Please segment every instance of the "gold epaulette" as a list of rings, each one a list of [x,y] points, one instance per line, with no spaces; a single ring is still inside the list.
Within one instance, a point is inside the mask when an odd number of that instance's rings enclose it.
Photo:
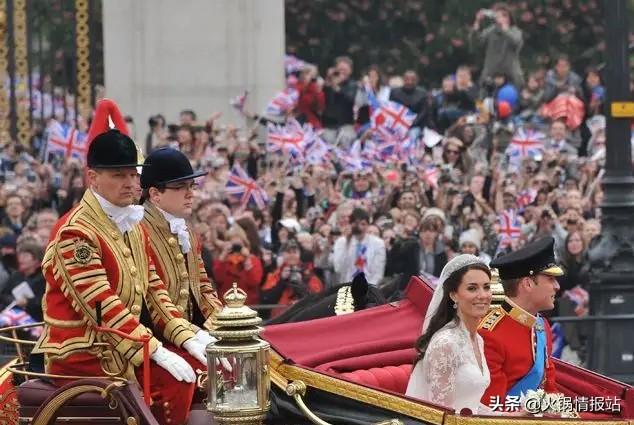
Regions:
[[[490,311],[481,321],[479,325],[479,328],[488,330],[492,331],[505,315],[505,311],[498,307]]]

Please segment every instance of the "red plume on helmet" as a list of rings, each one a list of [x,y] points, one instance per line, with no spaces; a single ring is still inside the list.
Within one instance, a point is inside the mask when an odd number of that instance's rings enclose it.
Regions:
[[[93,120],[88,133],[88,147],[96,136],[109,130],[110,129],[108,117],[112,120],[114,127],[122,133],[129,136],[128,128],[124,119],[116,103],[110,99],[102,99],[97,104]]]

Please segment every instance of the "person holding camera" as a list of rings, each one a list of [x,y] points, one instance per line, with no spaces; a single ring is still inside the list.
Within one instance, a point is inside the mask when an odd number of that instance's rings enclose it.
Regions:
[[[251,247],[245,232],[237,225],[233,225],[226,233],[222,251],[219,257],[213,261],[213,275],[216,282],[218,293],[223,294],[232,287],[234,282],[247,293],[246,305],[253,305],[259,303],[259,290],[263,275],[263,268],[261,260],[251,252]]]
[[[269,273],[262,287],[261,296],[261,302],[264,304],[277,304],[281,306],[273,309],[271,312],[271,318],[276,317],[288,306],[309,294],[318,293],[324,289],[323,284],[315,273],[312,263],[303,263],[300,256],[301,252],[300,246],[295,239],[289,239],[281,248],[282,265],[273,272]]]
[[[477,12],[470,36],[472,42],[476,41],[485,46],[485,54],[484,65],[480,77],[480,84],[493,78],[495,73],[503,73],[508,76],[516,87],[521,87],[523,83],[523,72],[521,68],[519,55],[523,42],[522,31],[514,24],[509,7],[502,3],[498,3],[491,9],[481,9]],[[486,17],[494,22],[482,30],[482,24]]]
[[[330,144],[348,147],[354,140],[356,134],[353,126],[355,122],[354,109],[358,87],[356,82],[351,78],[353,66],[352,60],[349,57],[344,56],[336,58],[335,66],[328,69],[323,90],[325,98],[325,104],[322,121],[325,128],[323,135],[323,139]]]

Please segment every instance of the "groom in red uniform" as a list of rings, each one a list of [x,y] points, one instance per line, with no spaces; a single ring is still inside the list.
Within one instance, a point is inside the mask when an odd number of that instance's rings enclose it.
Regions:
[[[484,341],[484,351],[490,373],[491,381],[481,400],[485,404],[498,409],[506,404],[507,409],[512,404],[519,408],[519,398],[529,390],[536,390],[540,388],[547,392],[557,392],[555,384],[555,370],[550,356],[552,349],[552,335],[549,324],[538,312],[553,310],[556,295],[559,287],[556,277],[563,275],[562,269],[556,264],[553,251],[554,241],[551,236],[528,245],[517,251],[495,259],[489,266],[498,269],[506,297],[501,306],[493,310],[481,321],[479,332]]]
[[[119,373],[131,381],[143,382],[143,345],[111,333],[98,331],[97,326],[115,329],[134,337],[150,334],[150,354],[152,409],[159,423],[173,425],[186,423],[195,386],[194,368],[204,368],[206,363],[205,347],[196,337],[190,324],[172,303],[151,259],[148,236],[139,224],[143,217],[143,207],[133,205],[138,180],[137,169],[139,163],[135,144],[127,135],[117,130],[107,130],[107,108],[114,104],[102,101],[98,106],[91,133],[95,133],[95,126],[103,125],[103,131],[90,140],[87,158],[89,188],[78,205],[56,223],[53,237],[46,250],[42,265],[47,284],[43,305],[45,328],[33,352],[45,354],[45,370],[51,374],[82,376],[104,376],[103,366],[111,373]],[[100,340],[111,345],[107,348],[94,345]],[[56,380],[57,385],[67,384],[66,380]],[[155,337],[162,334],[165,345]]]

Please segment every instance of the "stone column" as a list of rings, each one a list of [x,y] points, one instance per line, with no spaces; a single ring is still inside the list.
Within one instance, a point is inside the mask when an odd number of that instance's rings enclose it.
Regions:
[[[123,113],[133,116],[135,124],[134,133],[141,147],[148,130],[147,120],[151,114],[163,113],[169,123],[177,122],[179,112],[184,109],[194,109],[200,122],[206,120],[212,112],[223,112],[222,122],[242,125],[245,121],[229,104],[230,99],[248,89],[249,95],[247,104],[253,111],[261,111],[272,96],[283,87],[284,77],[283,63],[284,53],[284,0],[118,0],[103,2],[103,18],[106,95],[118,103]]]

